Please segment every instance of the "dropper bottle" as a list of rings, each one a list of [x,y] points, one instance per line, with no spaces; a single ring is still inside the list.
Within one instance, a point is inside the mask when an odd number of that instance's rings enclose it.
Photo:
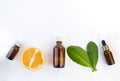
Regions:
[[[21,44],[18,40],[14,45],[15,46],[12,46],[8,53],[6,57],[7,58],[10,60],[13,60],[19,51]]]
[[[102,46],[103,49],[105,58],[108,65],[112,65],[115,64],[114,58],[111,51],[110,50],[108,46],[105,41],[106,40],[102,40],[102,42],[103,48]]]

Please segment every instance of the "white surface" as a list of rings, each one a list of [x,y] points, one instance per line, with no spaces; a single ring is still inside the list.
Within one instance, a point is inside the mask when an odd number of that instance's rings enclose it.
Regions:
[[[119,3],[120,4],[119,0],[0,0],[0,52],[2,59],[0,63],[0,81],[120,81],[120,27],[120,7]],[[96,42],[98,44],[99,48],[99,61],[97,67],[98,71],[93,73],[91,69],[77,65],[76,63],[72,62],[66,54],[66,67],[62,69],[56,69],[52,67],[52,49],[55,44],[56,36],[57,36],[60,35],[64,36],[63,39],[63,43],[65,47],[66,47],[72,44],[76,45],[80,45],[81,47],[85,48],[88,42],[88,41],[92,40]],[[29,46],[34,46],[44,51],[47,57],[47,61],[44,67],[40,70],[35,72],[27,70],[28,69],[23,68],[20,62],[20,56],[22,51]],[[108,66],[106,63],[102,52],[100,43],[101,39],[105,39],[109,45],[113,53],[116,63],[116,64],[112,66]],[[21,50],[14,60],[15,61],[10,61],[5,59],[4,58],[4,61],[2,56],[6,56],[7,52],[12,44],[13,40],[14,41],[18,39],[22,39],[24,41],[23,42]]]

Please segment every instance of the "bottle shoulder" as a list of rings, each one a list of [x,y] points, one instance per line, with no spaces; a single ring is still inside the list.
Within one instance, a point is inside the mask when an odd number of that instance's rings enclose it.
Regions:
[[[55,46],[53,47],[55,48],[66,48],[62,45],[57,45]]]
[[[19,50],[20,47],[16,45],[15,44],[12,48],[12,49],[17,50]]]

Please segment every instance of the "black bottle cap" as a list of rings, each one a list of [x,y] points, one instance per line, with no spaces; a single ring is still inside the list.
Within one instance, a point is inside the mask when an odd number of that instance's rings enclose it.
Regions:
[[[105,40],[102,40],[102,45],[105,46],[106,44]]]

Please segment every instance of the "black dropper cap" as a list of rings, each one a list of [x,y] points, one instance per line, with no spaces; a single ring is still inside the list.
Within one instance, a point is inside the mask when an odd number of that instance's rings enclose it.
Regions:
[[[105,40],[102,40],[102,45],[105,46],[106,44]]]

